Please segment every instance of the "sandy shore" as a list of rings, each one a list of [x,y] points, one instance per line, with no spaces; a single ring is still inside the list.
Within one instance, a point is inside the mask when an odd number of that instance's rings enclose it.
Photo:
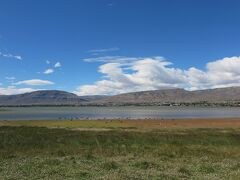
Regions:
[[[0,126],[36,126],[40,127],[61,128],[79,128],[86,129],[90,128],[95,129],[99,128],[106,129],[151,129],[174,128],[236,128],[240,128],[240,118],[227,118],[225,119],[172,119],[162,120],[164,119],[159,120],[155,119],[143,120],[32,120],[10,121],[0,121]]]

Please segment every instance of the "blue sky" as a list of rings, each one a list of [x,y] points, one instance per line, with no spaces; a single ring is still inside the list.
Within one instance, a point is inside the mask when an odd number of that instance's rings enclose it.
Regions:
[[[236,0],[133,0],[47,0],[36,1],[30,0],[0,0],[0,94],[13,94],[42,89],[56,89],[74,92],[80,95],[93,94],[114,94],[132,91],[157,89],[177,87],[191,90],[200,89],[233,86],[240,86],[240,74],[237,69],[240,68],[240,1]]]

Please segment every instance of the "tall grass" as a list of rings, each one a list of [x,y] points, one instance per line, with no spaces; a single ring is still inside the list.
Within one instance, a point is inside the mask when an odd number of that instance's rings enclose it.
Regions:
[[[40,127],[9,127],[0,127],[0,178],[5,179],[33,179],[37,178],[50,179],[176,179],[180,178],[185,179],[192,178],[207,179],[224,179],[229,178],[236,179],[240,177],[240,131],[237,129],[204,129],[172,130],[157,130],[149,132],[141,132],[117,130],[105,131],[77,131],[62,129],[51,129]]]

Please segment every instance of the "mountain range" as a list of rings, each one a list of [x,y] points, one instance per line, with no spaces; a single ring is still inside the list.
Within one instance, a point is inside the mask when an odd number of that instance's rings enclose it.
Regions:
[[[188,103],[186,104],[199,103],[231,103],[239,104],[240,100],[240,87],[229,87],[227,88],[222,88],[202,90],[193,91],[189,91],[182,89],[171,89],[159,90],[136,92],[126,93],[117,95],[109,96],[103,96],[99,95],[95,96],[78,96],[75,94],[63,91],[51,90],[36,91],[29,93],[14,95],[0,95],[0,106],[20,106],[43,105],[106,105],[138,105],[142,104],[147,105],[162,105],[171,103],[174,104],[181,104]]]

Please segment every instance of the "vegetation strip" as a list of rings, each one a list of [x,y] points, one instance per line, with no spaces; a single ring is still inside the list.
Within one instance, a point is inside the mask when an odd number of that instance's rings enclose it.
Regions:
[[[105,126],[106,121],[77,121],[75,125],[72,121],[64,122],[67,128],[51,128],[34,126],[37,121],[27,121],[23,123],[9,122],[4,121],[5,125],[1,121],[0,132],[0,179],[190,179],[194,178],[199,179],[238,179],[240,176],[240,128],[189,128],[151,128],[155,121],[150,121],[151,126],[147,126],[147,131],[141,126],[134,126],[128,122],[122,121],[126,126],[119,126],[120,122],[108,122],[108,124],[112,124],[109,131],[91,131],[71,130],[77,127],[85,127],[89,126],[100,129]],[[139,131],[126,131],[127,127],[139,129]],[[47,122],[49,123],[49,127],[53,126],[50,121],[45,121],[42,125],[47,126]],[[138,123],[146,124],[145,122],[139,121]],[[25,126],[29,122],[31,127]],[[7,126],[8,123],[12,123],[12,126]],[[73,126],[68,125],[72,122]]]

